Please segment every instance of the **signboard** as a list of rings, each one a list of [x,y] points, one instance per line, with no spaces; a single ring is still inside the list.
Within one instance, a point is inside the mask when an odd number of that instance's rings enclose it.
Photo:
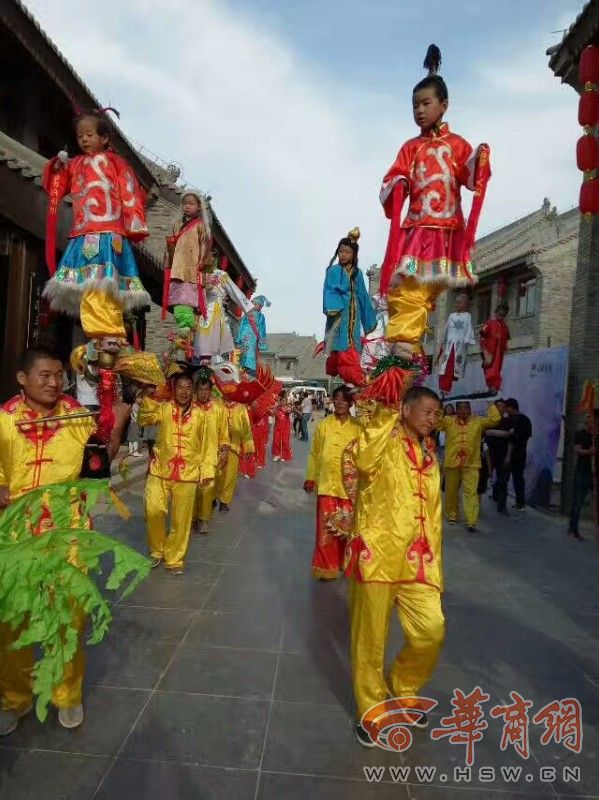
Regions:
[[[552,483],[556,474],[556,463],[561,436],[566,389],[568,360],[568,347],[564,346],[508,354],[504,362],[502,374],[502,387],[498,397],[518,399],[521,412],[531,419],[533,433],[527,449],[527,465],[525,474],[527,501],[532,505],[547,507],[550,501]],[[464,399],[470,400],[474,414],[485,414],[489,404],[494,399],[486,386],[480,360],[467,363],[465,377],[454,384],[451,392],[443,401],[448,402]],[[426,385],[438,392],[438,376],[434,374],[426,380]]]

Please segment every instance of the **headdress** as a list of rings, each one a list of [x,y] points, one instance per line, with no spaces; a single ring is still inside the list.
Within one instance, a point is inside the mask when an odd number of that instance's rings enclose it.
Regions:
[[[337,257],[340,247],[345,246],[349,246],[353,250],[354,256],[353,260],[354,266],[357,266],[358,260],[358,254],[359,248],[358,241],[360,237],[360,229],[356,226],[344,237],[339,241],[334,255],[330,263],[331,266]]]

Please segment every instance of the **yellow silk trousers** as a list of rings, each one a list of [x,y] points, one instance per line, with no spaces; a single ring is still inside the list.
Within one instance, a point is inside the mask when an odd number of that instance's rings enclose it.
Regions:
[[[122,307],[118,301],[108,293],[99,290],[91,289],[84,292],[80,304],[80,316],[82,328],[88,338],[96,338],[104,336],[117,336],[125,339],[126,334],[124,323]]]
[[[444,472],[445,476],[445,509],[447,518],[452,521],[457,521],[459,517],[459,488],[463,486],[463,503],[465,520],[467,525],[476,525],[479,517],[480,505],[479,497],[477,492],[479,479],[479,467],[457,467],[455,468],[446,468]]]
[[[350,614],[352,679],[358,719],[372,706],[385,700],[390,693],[393,697],[415,696],[428,681],[437,662],[445,635],[445,621],[441,606],[441,596],[438,589],[422,583],[391,584],[385,583],[363,583],[349,580],[349,610]],[[385,650],[393,606],[397,607],[398,617],[404,633],[405,643],[392,666],[387,684],[384,674]]]
[[[195,498],[195,505],[193,514],[193,518],[197,520],[202,520],[208,522],[212,519],[214,509],[213,505],[216,495],[215,481],[206,486],[197,486]]]
[[[230,450],[228,454],[227,462],[225,467],[219,470],[216,482],[216,498],[221,502],[227,505],[231,503],[233,498],[238,479],[239,455]]]
[[[12,630],[9,625],[0,623],[0,706],[3,710],[21,713],[29,709],[33,704],[32,679],[31,673],[35,660],[34,648],[28,647],[15,650],[10,647],[18,638],[22,629]],[[82,689],[85,667],[85,656],[82,644],[82,636],[86,616],[75,611],[77,627],[79,631],[78,645],[73,659],[65,666],[62,681],[53,688],[52,701],[57,708],[73,708],[82,704]]]
[[[152,557],[163,559],[167,568],[178,568],[183,567],[190,537],[195,497],[197,484],[165,480],[149,474],[145,489],[145,511],[149,551]],[[169,505],[171,513],[170,531],[167,538],[166,521]]]
[[[388,293],[388,302],[389,320],[386,332],[386,339],[391,342],[405,342],[413,345],[421,343],[427,324],[429,312],[432,308],[436,299],[445,289],[443,285],[436,283],[421,283],[411,277],[403,277],[398,287],[391,289]]]

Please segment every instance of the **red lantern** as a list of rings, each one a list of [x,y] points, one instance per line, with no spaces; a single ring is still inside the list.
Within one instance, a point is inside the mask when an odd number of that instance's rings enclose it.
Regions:
[[[583,182],[580,192],[579,205],[580,211],[583,215],[599,213],[599,179],[594,178]]]
[[[599,123],[599,92],[592,90],[586,91],[586,89],[580,97],[579,106],[579,112],[578,116],[579,124],[584,127],[593,127]]]
[[[587,82],[599,84],[599,47],[595,45],[590,45],[581,51],[579,66],[579,77],[580,83],[584,86]]]
[[[596,137],[590,133],[582,136],[577,142],[576,157],[578,169],[584,172],[594,170],[599,167],[599,148]]]

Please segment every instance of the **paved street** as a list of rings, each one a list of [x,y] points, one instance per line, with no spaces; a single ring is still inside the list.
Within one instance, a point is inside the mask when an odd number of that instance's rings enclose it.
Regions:
[[[313,501],[301,492],[306,445],[295,442],[296,460],[290,465],[272,464],[254,481],[241,480],[232,513],[217,519],[209,536],[193,538],[185,576],[174,577],[157,570],[133,596],[116,605],[112,631],[104,645],[89,650],[84,726],[74,733],[60,729],[53,714],[45,726],[28,717],[16,734],[0,742],[0,800],[254,800],[300,800],[386,800],[450,798],[469,800],[599,795],[599,554],[593,541],[580,544],[566,540],[561,523],[531,511],[502,520],[486,505],[478,535],[470,535],[461,527],[446,528],[445,549],[447,637],[440,664],[426,694],[440,703],[430,717],[434,728],[449,712],[454,687],[469,692],[478,685],[491,696],[485,708],[508,701],[512,689],[534,702],[530,717],[550,701],[574,696],[582,703],[585,742],[579,756],[559,744],[540,745],[541,726],[531,724],[529,760],[499,748],[502,722],[492,718],[481,742],[476,744],[472,781],[456,783],[453,768],[464,765],[465,746],[430,739],[430,732],[415,731],[412,747],[402,754],[360,749],[353,737],[345,585],[312,582],[309,569],[313,532]],[[125,494],[136,515],[127,524],[112,515],[97,520],[97,526],[144,550],[140,483]],[[379,784],[365,781],[364,766],[412,767],[407,784],[392,782],[398,775],[385,771]],[[520,781],[510,784],[498,773],[501,766],[522,766]],[[437,770],[431,785],[418,777],[413,767],[430,765]],[[581,782],[564,782],[563,765],[580,766]],[[485,765],[497,768],[496,781],[482,784],[477,770]],[[556,767],[555,781],[542,782],[540,767]],[[394,620],[391,650],[400,645],[401,635]]]

